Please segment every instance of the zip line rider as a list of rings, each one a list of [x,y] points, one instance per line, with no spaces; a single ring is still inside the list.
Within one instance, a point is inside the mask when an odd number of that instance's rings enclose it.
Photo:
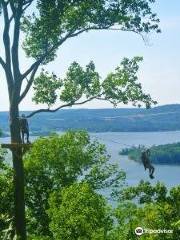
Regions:
[[[152,179],[154,179],[154,176],[153,176],[155,169],[153,165],[151,164],[150,157],[150,150],[148,149],[146,150],[144,150],[141,155],[141,160],[144,166],[145,170],[148,169],[149,169],[149,177]]]
[[[26,117],[23,113],[19,119],[20,127],[21,134],[22,140],[23,145],[25,142],[25,136],[26,134],[26,139],[27,143],[30,143],[29,138],[29,125]]]

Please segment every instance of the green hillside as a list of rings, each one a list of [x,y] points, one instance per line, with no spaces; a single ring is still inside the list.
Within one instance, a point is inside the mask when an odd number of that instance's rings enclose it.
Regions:
[[[56,131],[65,131],[68,129],[85,129],[90,132],[131,132],[164,131],[173,131],[180,130],[180,105],[176,104],[174,105],[167,105],[153,108],[148,110],[145,109],[133,108],[101,109],[71,109],[61,110],[55,113],[45,113],[37,115],[30,119],[29,120],[31,132],[33,135],[45,134]],[[9,130],[8,125],[8,112],[0,112],[0,127],[6,135]],[[30,112],[24,112],[27,114]]]

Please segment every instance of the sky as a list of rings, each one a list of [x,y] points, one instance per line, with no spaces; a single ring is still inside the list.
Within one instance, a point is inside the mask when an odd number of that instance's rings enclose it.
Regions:
[[[160,34],[155,34],[155,33],[148,35],[148,43],[143,42],[143,41],[139,35],[133,33],[109,31],[96,31],[83,34],[73,39],[68,40],[58,51],[58,56],[54,62],[49,64],[46,68],[50,71],[54,71],[58,76],[63,77],[67,69],[72,62],[75,61],[79,62],[83,67],[92,60],[94,61],[97,70],[103,78],[117,67],[121,61],[123,57],[143,56],[144,60],[140,66],[139,77],[139,81],[142,85],[145,92],[150,93],[153,99],[158,101],[158,105],[180,103],[180,0],[157,0],[153,7],[154,10],[158,15],[161,21],[160,26],[162,33]],[[3,71],[0,67],[0,111],[7,111],[9,108],[6,82],[3,73]],[[22,110],[35,110],[43,105],[35,105],[31,100],[34,92],[31,91],[19,108]],[[106,108],[113,107],[109,104],[101,101],[94,101],[92,102],[80,107],[83,108]],[[29,66],[30,62],[21,54],[21,62],[24,69]],[[0,36],[2,32],[1,25],[0,26]],[[123,105],[119,105],[119,107],[128,107]],[[0,45],[0,52],[2,51],[2,47]]]

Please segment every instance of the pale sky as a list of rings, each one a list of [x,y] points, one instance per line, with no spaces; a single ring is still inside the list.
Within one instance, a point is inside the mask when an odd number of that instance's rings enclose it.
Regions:
[[[139,76],[139,82],[141,82],[146,93],[150,93],[153,99],[158,101],[159,106],[160,105],[176,103],[180,103],[180,0],[157,0],[154,6],[154,10],[158,15],[161,21],[160,26],[162,30],[162,34],[152,34],[148,36],[149,40],[149,45],[145,44],[139,36],[133,33],[106,31],[85,33],[73,39],[67,41],[58,51],[58,56],[54,62],[48,65],[47,69],[54,72],[61,77],[64,75],[68,67],[74,60],[84,66],[91,60],[93,60],[100,75],[104,78],[109,72],[113,71],[123,58],[124,57],[143,56],[144,60],[140,67]],[[2,69],[0,67],[0,111],[5,111],[9,109],[8,102],[7,89],[5,80]],[[32,90],[21,105],[21,110],[30,110],[37,109],[42,106],[37,106],[31,102]],[[111,105],[104,102],[95,101],[82,106],[85,108],[100,108],[111,107]],[[26,68],[30,63],[21,53],[21,61],[23,68]],[[1,30],[1,24],[0,27],[0,34],[2,37]],[[0,46],[0,52],[2,52],[2,48]],[[119,107],[123,107],[123,105],[119,105]]]

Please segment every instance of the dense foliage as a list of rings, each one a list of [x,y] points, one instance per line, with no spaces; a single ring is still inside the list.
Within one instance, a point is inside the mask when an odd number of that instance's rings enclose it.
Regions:
[[[121,30],[125,31],[128,30],[140,33],[147,33],[152,30],[159,31],[158,26],[159,21],[156,15],[151,11],[151,4],[155,0],[144,0],[124,1],[98,0],[100,1],[88,0],[68,1],[66,0],[62,1],[58,0],[46,1],[43,0],[39,1],[32,1],[27,2],[35,2],[37,11],[30,14],[25,15],[22,24],[22,29],[25,35],[24,48],[27,56],[37,59],[41,59],[45,63],[52,61],[56,55],[56,51],[61,44],[67,39],[78,35],[83,32],[91,30],[106,29],[116,26]]]
[[[50,74],[49,72],[43,70],[40,74],[34,81],[34,95],[33,100],[37,103],[48,104],[48,110],[38,110],[41,112],[47,111],[51,111],[50,108],[56,103],[60,102],[65,104],[59,106],[55,111],[68,106],[79,105],[86,103],[95,99],[98,100],[108,101],[115,106],[116,106],[120,103],[128,104],[130,102],[135,106],[141,107],[142,104],[145,104],[146,108],[149,108],[151,105],[156,104],[156,101],[152,100],[151,96],[143,92],[141,84],[137,82],[138,78],[137,73],[139,69],[139,63],[143,59],[140,57],[135,57],[131,59],[124,58],[114,72],[108,74],[106,78],[102,79],[99,74],[96,70],[95,65],[92,61],[83,69],[77,62],[73,62],[68,69],[65,77],[61,79],[57,77],[54,73]],[[34,115],[36,113],[32,113],[29,117]]]
[[[114,211],[118,224],[113,230],[111,234],[110,239],[127,240],[133,240],[138,239],[134,231],[137,227],[141,227],[144,229],[144,233],[140,238],[144,240],[172,240],[179,239],[180,231],[179,227],[180,213],[180,186],[174,187],[169,191],[162,183],[157,183],[154,187],[150,183],[141,181],[138,186],[134,187],[130,187],[123,190],[120,196],[119,203],[118,207]],[[171,233],[158,233],[158,230],[165,230]],[[149,230],[149,234],[145,232],[147,230]]]
[[[5,154],[6,152],[0,148],[0,236],[3,235],[8,237],[6,239],[11,239],[13,232],[13,228],[12,224],[13,220],[13,208],[14,210],[13,201],[13,174],[12,170],[5,162]],[[3,232],[6,228],[7,232],[5,231]]]
[[[140,237],[145,240],[173,240],[178,239],[179,234],[180,206],[180,190],[179,186],[173,188],[169,191],[163,184],[159,183],[154,186],[147,182],[140,182],[138,186],[134,187],[126,187],[123,185],[124,174],[117,165],[112,165],[109,161],[109,157],[104,146],[95,141],[90,141],[89,135],[85,132],[75,132],[71,131],[61,136],[57,135],[53,135],[49,137],[37,139],[34,144],[30,152],[26,154],[24,159],[26,174],[26,200],[28,240],[59,240],[61,239],[84,240],[88,239],[93,240],[136,240],[137,238],[134,231],[137,226],[151,230],[164,229],[173,231],[172,233],[156,234],[151,234],[145,233]],[[0,178],[0,239],[12,239],[14,234],[13,203],[13,171],[4,160],[4,152],[1,153]],[[110,207],[108,200],[110,196],[107,192],[112,193],[116,200],[116,204],[114,208]]]
[[[32,150],[24,158],[27,187],[26,185],[26,204],[28,208],[27,210],[30,221],[28,225],[28,231],[43,235],[51,235],[49,231],[49,224],[50,220],[46,211],[49,207],[48,200],[51,193],[55,191],[60,191],[65,187],[67,187],[76,182],[87,182],[93,189],[100,190],[108,188],[115,190],[120,186],[124,177],[124,173],[119,169],[117,165],[110,164],[109,160],[109,156],[106,151],[105,146],[95,141],[91,142],[88,134],[82,131],[78,132],[71,131],[61,136],[53,135],[47,138],[41,138],[34,142]]]
[[[159,164],[180,164],[180,143],[174,143],[172,144],[167,144],[163,145],[153,146],[150,148],[150,158],[152,162],[152,163]],[[145,147],[144,146],[141,146],[137,147],[127,148],[120,151],[120,154],[123,155],[128,155],[129,158],[138,162],[141,162],[141,154]]]
[[[48,211],[51,220],[50,227],[53,234],[54,239],[64,240],[65,239],[69,239],[74,240],[79,239],[97,239],[102,240],[107,238],[108,231],[111,230],[113,221],[106,203],[105,199],[101,195],[96,193],[86,182],[81,184],[74,184],[60,192],[54,192],[51,196],[49,200],[50,209]]]

